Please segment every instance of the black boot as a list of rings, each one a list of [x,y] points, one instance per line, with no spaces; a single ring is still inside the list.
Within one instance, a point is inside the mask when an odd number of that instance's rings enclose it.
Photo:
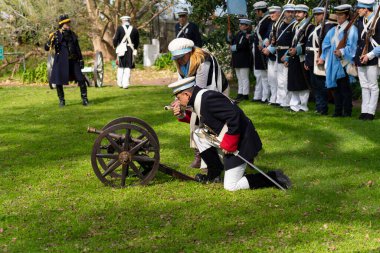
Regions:
[[[88,103],[87,94],[87,87],[85,83],[85,82],[81,83],[80,84],[80,91],[82,100],[82,104],[83,106],[87,106],[89,102]]]
[[[213,181],[219,177],[224,168],[224,167],[220,159],[216,148],[212,147],[200,153],[201,158],[203,159],[207,166],[208,170],[207,175],[199,174],[196,175],[195,178],[196,181],[204,183],[211,181]]]
[[[249,174],[245,176],[247,178],[249,185],[251,189],[255,189],[271,187],[277,187],[276,185],[263,175],[260,173],[256,173],[258,174]],[[280,170],[273,170],[275,171],[270,171],[266,174],[285,189],[289,189],[291,186],[291,182],[289,178]]]
[[[192,168],[200,168],[201,166],[201,157],[198,149],[194,149],[194,159],[190,166]]]
[[[65,106],[64,94],[63,87],[62,85],[57,85],[56,87],[59,100],[59,107],[61,107]]]

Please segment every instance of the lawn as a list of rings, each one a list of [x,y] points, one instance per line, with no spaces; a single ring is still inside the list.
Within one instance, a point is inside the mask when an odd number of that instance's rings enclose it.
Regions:
[[[242,102],[240,106],[253,121],[262,139],[265,151],[255,163],[263,170],[281,168],[293,180],[293,188],[286,192],[269,189],[226,192],[220,184],[201,185],[195,182],[182,182],[159,172],[149,186],[117,189],[106,187],[99,181],[92,170],[90,155],[96,135],[86,133],[87,125],[100,128],[113,119],[126,115],[141,118],[153,127],[159,137],[161,162],[190,175],[194,175],[200,171],[186,167],[192,162],[192,151],[188,146],[188,126],[175,120],[163,107],[172,100],[169,88],[158,86],[153,87],[133,86],[128,91],[111,86],[100,88],[89,88],[90,107],[81,106],[79,88],[65,87],[67,107],[59,108],[56,92],[45,87],[0,87],[0,251],[7,252],[264,252],[380,252],[380,120],[364,122],[357,119],[359,112],[356,108],[352,119],[318,116],[312,112],[298,114],[261,104]]]

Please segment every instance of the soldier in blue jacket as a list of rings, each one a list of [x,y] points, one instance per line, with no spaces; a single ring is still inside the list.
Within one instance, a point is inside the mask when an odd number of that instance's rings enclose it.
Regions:
[[[67,85],[71,81],[76,81],[79,85],[83,105],[88,106],[87,89],[84,76],[81,71],[84,65],[82,54],[80,49],[77,35],[72,31],[71,31],[69,15],[61,15],[59,18],[59,29],[49,35],[49,39],[45,46],[45,50],[49,51],[54,48],[55,50],[54,61],[51,76],[49,82],[56,85],[57,92],[59,99],[59,106],[61,107],[65,106],[65,101],[64,96],[63,85]]]

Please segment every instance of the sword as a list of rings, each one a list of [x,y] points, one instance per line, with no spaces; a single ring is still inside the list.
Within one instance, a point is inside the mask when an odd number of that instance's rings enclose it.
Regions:
[[[202,133],[199,133],[195,132],[198,136],[202,138],[203,137],[210,141],[213,145],[215,147],[220,148],[220,142],[218,139],[216,134],[208,126],[204,125],[201,129]],[[273,183],[279,188],[284,191],[286,191],[286,189],[284,188],[273,179],[265,173],[252,163],[240,155],[238,150],[237,150],[231,154],[239,158],[246,163],[252,168],[254,169],[264,176]]]

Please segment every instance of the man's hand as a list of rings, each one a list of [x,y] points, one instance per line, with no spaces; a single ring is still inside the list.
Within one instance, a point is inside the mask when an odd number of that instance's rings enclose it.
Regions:
[[[291,48],[289,49],[289,53],[291,56],[295,56],[296,54],[296,49],[295,48]]]
[[[317,65],[324,65],[325,61],[323,59],[319,58],[317,60]]]
[[[361,64],[367,64],[369,60],[368,56],[366,55],[362,55],[361,57],[360,55],[360,60]]]
[[[225,155],[229,154],[233,154],[233,152],[230,152],[224,149],[221,149],[222,151]]]
[[[285,54],[281,57],[280,61],[281,59],[281,62],[285,63],[286,54],[285,56]]]
[[[304,63],[304,68],[305,70],[309,70],[309,67],[305,64]]]
[[[337,56],[339,58],[343,57],[342,56],[342,54],[340,50],[334,50],[334,52],[333,52],[335,56]]]
[[[267,56],[271,53],[270,52],[267,48],[263,48],[262,51],[263,54]]]
[[[176,100],[172,102],[171,105],[173,108],[173,115],[177,117],[183,117],[183,110],[182,112],[180,105],[180,101],[178,100]]]

